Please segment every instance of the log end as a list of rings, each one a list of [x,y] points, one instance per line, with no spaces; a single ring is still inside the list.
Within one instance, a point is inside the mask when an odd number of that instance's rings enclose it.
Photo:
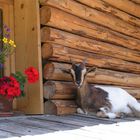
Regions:
[[[46,5],[48,1],[49,0],[39,0],[40,5]]]
[[[44,79],[50,79],[51,78],[53,74],[55,69],[53,63],[49,63],[45,65],[43,71],[43,75]]]
[[[42,27],[44,28],[41,28],[41,42],[43,43],[50,40],[50,28],[46,27]]]
[[[44,113],[46,114],[61,115],[65,115],[72,114],[76,113],[76,109],[77,107],[74,101],[67,100],[63,101],[65,100],[53,100],[45,102],[44,107]]]
[[[48,6],[44,6],[40,8],[40,23],[43,25],[47,24],[49,22],[51,15],[51,10]]]
[[[51,101],[46,101],[44,104],[44,113],[46,114],[50,114],[57,115],[57,106]]]
[[[54,96],[56,87],[55,88],[55,83],[51,82],[52,81],[48,81],[44,83],[43,90],[44,98],[48,99],[52,99],[50,98]]]
[[[43,59],[48,59],[52,56],[53,52],[53,49],[51,45],[47,43],[45,44],[43,44],[41,48],[41,54]]]

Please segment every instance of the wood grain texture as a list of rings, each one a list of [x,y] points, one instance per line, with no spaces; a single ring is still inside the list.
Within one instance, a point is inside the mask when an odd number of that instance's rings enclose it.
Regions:
[[[88,81],[89,83],[104,84],[114,85],[130,87],[140,87],[140,75],[134,74],[126,73],[115,71],[107,70],[98,68],[96,72],[97,73],[94,73],[92,72],[87,75]],[[72,78],[70,74],[64,73],[63,74],[62,69],[70,69],[71,67],[71,65],[62,63],[50,62],[44,66],[43,73],[43,77],[47,80],[53,80],[68,81],[72,81]]]
[[[103,0],[106,2],[110,4],[111,5],[112,5],[117,8],[123,11],[125,11],[125,12],[135,16],[139,18],[140,18],[140,13],[137,11],[140,11],[140,5],[130,0],[116,0],[118,1],[110,0]]]
[[[49,99],[58,100],[62,99],[61,100],[71,99],[69,100],[74,99],[75,99],[75,98],[77,91],[74,85],[74,84],[67,82],[52,81],[49,81],[45,82],[43,86],[44,88],[43,87],[44,91],[43,89],[44,93],[43,91],[44,98]]]
[[[61,140],[65,140],[68,136],[71,139],[76,139],[97,140],[106,138],[107,139],[114,139],[114,137],[120,139],[122,138],[122,134],[123,132],[123,136],[127,139],[139,139],[139,132],[140,124],[139,126],[140,121],[139,118],[131,118],[115,119],[99,118],[95,116],[83,115],[77,114],[72,115],[59,116],[51,115],[43,115],[25,116],[15,117],[1,118],[0,137],[2,139],[7,138],[10,140],[14,139],[21,140],[19,139],[25,140],[31,138],[37,139],[35,138],[42,139],[54,139],[61,138]],[[111,131],[112,135],[109,135]],[[17,129],[12,129],[15,128]]]
[[[123,11],[118,9],[119,8],[117,8],[102,0],[94,0],[94,3],[93,0],[77,0],[75,1],[81,2],[81,3],[86,5],[92,8],[94,8],[105,13],[106,14],[112,15],[115,16],[115,17],[127,22],[128,23],[129,23],[136,26],[140,26],[140,19]],[[137,1],[137,2],[140,0],[134,0],[132,1]]]
[[[126,47],[133,48],[138,49],[136,48],[140,48],[140,40],[132,38],[133,37],[126,36],[117,32],[115,32],[113,31],[93,23],[87,21],[67,13],[55,8],[44,6],[40,9],[40,13],[41,23],[43,25],[47,25],[53,27],[70,32],[74,33],[75,34],[89,38],[95,39],[95,38],[103,41],[108,42]]]
[[[73,82],[69,82],[57,81],[46,81],[48,82],[44,83],[44,97],[45,99],[58,100],[69,100],[73,99],[74,100],[76,99],[77,89]],[[140,88],[133,87],[117,86],[121,88],[122,88],[127,91],[127,92],[133,96],[138,99],[140,99]],[[91,88],[97,84],[93,85],[95,84],[89,84],[89,85]],[[107,85],[105,86],[109,86],[111,85]],[[98,86],[100,86],[99,84]]]
[[[77,107],[74,101],[68,100],[48,100],[50,101],[46,101],[44,104],[44,110],[45,114],[62,115],[72,114],[76,113],[76,109]]]
[[[88,7],[75,1],[71,0],[49,0],[44,4],[49,5],[58,8],[64,11],[79,17],[86,20],[96,23],[109,28],[118,32],[120,32],[133,37],[138,38],[140,39],[140,28],[132,25],[120,19],[108,14],[101,11],[99,9],[97,10],[93,8]],[[94,3],[93,1],[92,3]]]
[[[92,66],[94,65],[98,67],[106,68],[116,70],[135,73],[140,73],[140,65],[136,63],[133,63],[129,62],[119,59],[113,58],[108,56],[100,55],[94,53],[90,53],[74,49],[65,46],[54,44],[44,44],[41,49],[42,51],[42,57],[45,59],[49,59],[55,61],[64,62],[68,62],[70,61],[70,57],[76,62],[80,62],[86,58],[87,60],[87,64],[88,66]],[[49,55],[48,53],[49,51]]]
[[[0,3],[11,5],[15,4],[14,3],[14,0],[0,0]]]
[[[76,35],[63,31],[56,29],[48,27],[44,27],[42,28],[41,29],[41,39],[42,43],[54,43],[70,47],[71,48],[81,50],[88,52],[101,54],[114,57],[116,58],[123,59],[128,61],[140,63],[140,53],[137,51],[132,50],[118,46],[103,42],[94,40],[95,39],[90,39]],[[50,51],[46,51],[46,53],[50,53]],[[138,50],[140,49],[138,48],[137,48]]]
[[[2,9],[3,13],[2,11],[3,15],[3,24],[6,24],[11,30],[11,34],[10,32],[11,39],[15,40],[14,39],[14,8],[12,3],[10,3],[9,4],[10,0],[8,1],[4,1],[2,0],[0,4],[0,9]],[[13,52],[13,55],[6,57],[5,65],[4,74],[4,75],[8,75],[6,76],[10,75],[11,72],[15,72],[15,56]],[[11,0],[11,2],[14,1],[12,0]]]
[[[39,76],[39,81],[33,85],[28,85],[27,83],[25,91],[26,95],[24,98],[18,99],[17,106],[18,109],[25,112],[26,113],[34,114],[38,114],[43,113],[43,98],[42,71],[41,54],[40,31],[39,12],[39,5],[38,0],[16,0],[14,1],[15,7],[15,34],[15,40],[18,47],[17,46],[16,53],[16,70],[21,72],[25,70],[26,67],[32,66],[38,69],[40,75]]]

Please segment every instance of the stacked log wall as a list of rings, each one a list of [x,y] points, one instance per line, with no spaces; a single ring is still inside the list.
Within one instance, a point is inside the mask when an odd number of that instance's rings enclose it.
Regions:
[[[91,0],[40,0],[40,11],[41,33],[42,51],[43,67],[44,89],[44,95],[45,101],[44,105],[45,109],[45,113],[58,115],[75,113],[77,107],[75,102],[76,94],[76,89],[69,74],[63,73],[62,69],[68,69],[72,66],[70,65],[71,61],[70,58],[76,62],[80,62],[86,58],[88,67],[94,66],[98,67],[96,73],[92,72],[88,74],[88,81],[91,87],[96,84],[101,85],[110,85],[120,87],[128,91],[130,94],[140,100],[140,29],[140,19],[138,11],[134,11],[134,8],[140,9],[140,5],[137,1],[121,0],[117,1],[109,0],[94,0],[94,2]]]

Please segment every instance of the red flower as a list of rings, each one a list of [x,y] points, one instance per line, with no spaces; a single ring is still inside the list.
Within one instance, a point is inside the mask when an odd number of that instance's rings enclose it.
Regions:
[[[33,67],[30,67],[25,70],[25,74],[27,75],[28,82],[31,83],[35,83],[39,78],[39,74],[37,70]]]
[[[12,98],[20,96],[21,93],[20,86],[19,82],[14,78],[16,77],[11,76],[10,77],[6,77],[0,78],[0,94],[6,96],[8,98]]]
[[[1,87],[0,89],[0,93],[1,95],[5,95],[6,94],[5,90]]]
[[[10,81],[11,86],[18,87],[16,88],[20,87],[20,85],[18,81],[12,76],[9,77],[9,78],[11,82]]]

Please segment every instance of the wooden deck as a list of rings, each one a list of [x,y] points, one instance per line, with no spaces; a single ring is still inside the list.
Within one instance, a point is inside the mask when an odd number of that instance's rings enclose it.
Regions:
[[[117,119],[113,120],[97,118],[98,117],[90,116],[79,115],[75,114],[77,115],[60,116],[46,115],[27,116],[9,117],[1,117],[0,120],[0,139],[9,140],[24,140],[28,138],[38,139],[42,140],[53,139],[53,138],[63,140],[95,140],[113,140],[117,139],[138,140],[140,139],[140,119],[133,118]]]

